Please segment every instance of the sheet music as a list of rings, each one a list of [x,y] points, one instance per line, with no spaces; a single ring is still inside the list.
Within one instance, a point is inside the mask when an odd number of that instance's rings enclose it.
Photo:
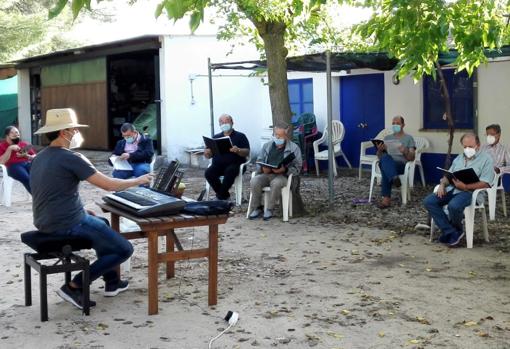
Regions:
[[[132,171],[133,169],[129,162],[126,160],[120,158],[120,157],[121,156],[113,155],[109,158],[111,162],[112,163],[115,170],[123,170]]]

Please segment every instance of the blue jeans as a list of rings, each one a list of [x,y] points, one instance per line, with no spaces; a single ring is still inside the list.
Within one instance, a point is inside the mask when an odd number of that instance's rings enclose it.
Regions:
[[[437,225],[442,232],[444,237],[453,236],[457,236],[462,230],[462,220],[464,215],[463,212],[465,208],[471,204],[472,196],[472,192],[468,191],[463,191],[453,195],[454,190],[450,190],[441,199],[434,193],[430,194],[424,199],[423,204],[433,219],[435,224]],[[448,216],[444,211],[442,206],[447,205]]]
[[[394,178],[399,175],[404,173],[405,167],[405,163],[397,162],[389,155],[386,153],[379,159],[379,166],[381,170],[382,177],[381,186],[381,196],[386,197],[391,197],[391,191]]]
[[[56,231],[54,234],[64,237],[70,236],[83,238],[92,241],[92,247],[95,251],[98,259],[90,265],[90,281],[91,283],[102,275],[106,283],[118,281],[119,276],[115,268],[130,257],[133,252],[133,248],[130,242],[112,229],[102,220],[91,215],[86,214],[82,220],[76,225],[70,228]],[[80,272],[71,280],[80,287],[82,286],[82,276]]]
[[[7,171],[9,176],[18,181],[21,182],[28,192],[31,193],[30,180],[30,174],[31,162],[23,162],[21,163],[16,163],[12,164],[7,167]]]
[[[146,163],[130,163],[133,168],[133,170],[114,170],[112,174],[113,178],[124,179],[128,179],[132,177],[139,177],[146,174],[150,172],[150,164]]]

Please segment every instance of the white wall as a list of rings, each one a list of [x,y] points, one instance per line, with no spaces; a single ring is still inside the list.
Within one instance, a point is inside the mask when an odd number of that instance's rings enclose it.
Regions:
[[[18,113],[19,129],[22,135],[23,139],[31,142],[31,113],[30,109],[31,105],[30,100],[30,78],[28,69],[17,70],[18,82]]]
[[[212,63],[231,62],[257,58],[258,54],[250,48],[241,48],[232,55],[227,55],[231,44],[217,41],[214,36],[165,36],[162,40],[162,47],[160,51],[160,66],[162,110],[162,150],[170,158],[177,158],[182,161],[187,160],[185,150],[203,145],[202,135],[210,136],[210,123],[207,58],[211,58]],[[219,132],[217,119],[223,112],[232,115],[235,128],[247,135],[252,149],[256,151],[260,148],[260,136],[263,129],[271,124],[271,115],[268,88],[262,84],[261,77],[248,77],[249,71],[218,70],[213,72],[214,123],[215,132]],[[193,93],[196,104],[191,104],[190,74],[197,76],[193,82]]]
[[[496,123],[500,124],[502,131],[501,142],[506,145],[510,145],[510,61],[497,61],[487,65],[479,67],[478,71],[479,101],[478,99],[479,135],[483,141],[485,138],[485,127],[491,124]]]

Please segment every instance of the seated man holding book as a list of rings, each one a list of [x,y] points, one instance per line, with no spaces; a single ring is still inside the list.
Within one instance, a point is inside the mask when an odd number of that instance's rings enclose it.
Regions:
[[[302,165],[302,161],[301,152],[299,146],[289,140],[289,125],[282,122],[274,126],[274,135],[273,140],[264,144],[260,153],[257,159],[257,175],[251,179],[250,183],[252,195],[252,202],[251,206],[253,210],[249,215],[249,219],[253,219],[257,218],[261,215],[262,189],[270,185],[270,199],[268,203],[268,207],[264,207],[263,219],[268,220],[272,218],[272,212],[276,201],[281,195],[281,189],[287,185],[287,178],[289,174],[299,175]]]
[[[381,170],[382,177],[381,186],[381,193],[382,199],[378,206],[381,209],[387,208],[391,206],[391,194],[392,184],[400,186],[400,182],[399,175],[404,173],[406,162],[414,160],[416,147],[413,137],[404,132],[405,123],[403,116],[395,116],[392,120],[392,128],[393,134],[386,136],[383,141],[377,140],[373,140],[374,144],[377,148],[377,155],[379,159],[379,166]]]
[[[493,181],[494,176],[493,161],[491,157],[485,152],[479,151],[480,145],[478,136],[472,133],[466,133],[461,137],[460,141],[464,149],[463,154],[459,154],[454,160],[449,170],[441,179],[436,193],[429,194],[423,201],[425,207],[442,233],[438,240],[453,247],[459,244],[465,234],[463,231],[462,222],[464,209],[471,204],[473,190],[484,188],[488,188]],[[460,171],[467,173],[466,169],[472,169],[476,175],[475,178],[464,177],[463,181],[459,179],[460,175]],[[448,211],[448,216],[443,209],[443,205],[447,205]],[[454,173],[459,173],[458,178]]]
[[[154,152],[152,140],[147,136],[137,131],[135,127],[130,123],[124,123],[120,129],[123,139],[118,141],[114,149],[112,157],[109,158],[114,168],[112,175],[114,178],[123,179],[128,179],[132,177],[137,178],[150,172],[150,165]]]
[[[500,143],[501,132],[501,128],[499,124],[492,124],[486,127],[487,143],[481,146],[481,151],[486,152],[492,157],[494,164],[494,169],[497,174],[504,173],[510,173],[510,149],[506,146]]]
[[[205,178],[216,193],[217,200],[228,200],[230,196],[229,191],[239,173],[239,168],[242,163],[246,162],[246,157],[249,156],[250,150],[249,142],[247,138],[244,134],[233,129],[233,119],[229,114],[224,114],[219,117],[219,124],[221,131],[212,138],[219,141],[208,146],[207,145],[203,155],[208,159],[212,158],[212,162],[205,172]],[[227,147],[224,147],[220,140],[224,138],[230,139]],[[211,139],[204,137],[205,142]],[[223,176],[223,181],[219,181],[221,176]]]

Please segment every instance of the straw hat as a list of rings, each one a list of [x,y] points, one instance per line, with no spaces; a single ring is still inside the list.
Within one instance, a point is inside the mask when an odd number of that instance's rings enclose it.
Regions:
[[[69,128],[88,127],[88,125],[79,124],[76,114],[74,110],[70,108],[66,108],[62,109],[51,109],[47,111],[46,116],[46,124],[34,133],[37,134],[42,134],[61,130]]]

